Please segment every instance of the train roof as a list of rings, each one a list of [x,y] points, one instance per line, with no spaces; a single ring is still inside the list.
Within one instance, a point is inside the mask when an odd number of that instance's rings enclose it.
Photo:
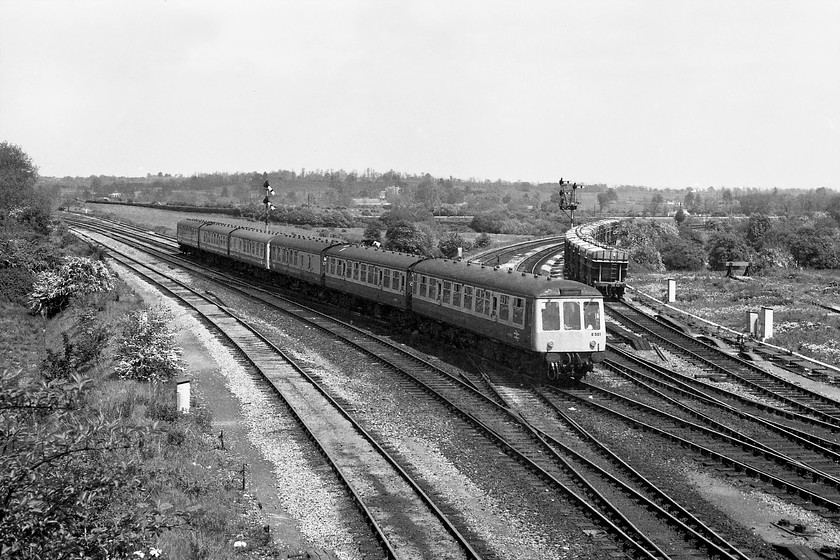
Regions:
[[[199,227],[203,224],[210,223],[209,221],[196,218],[185,218],[177,222],[177,225],[180,226]]]
[[[261,243],[266,243],[271,239],[276,236],[276,234],[263,232],[255,229],[247,228],[240,228],[231,232],[231,237],[241,238],[251,240],[257,241]]]
[[[312,253],[320,253],[325,249],[332,246],[347,244],[343,240],[312,236],[308,236],[293,234],[274,234],[271,240],[271,246],[281,246]]]
[[[233,226],[233,225],[210,222],[200,228],[204,232],[212,232],[224,234],[226,235],[240,228],[237,226]]]
[[[534,297],[566,296],[601,297],[600,292],[594,288],[571,280],[555,279],[545,276],[516,272],[509,268],[492,267],[461,261],[445,259],[429,259],[415,265],[414,272],[461,283],[474,285],[501,292],[518,295]]]
[[[420,255],[397,252],[375,247],[370,247],[355,245],[343,245],[345,246],[332,248],[327,251],[328,256],[345,258],[387,267],[402,269],[406,269],[415,263],[426,258]]]

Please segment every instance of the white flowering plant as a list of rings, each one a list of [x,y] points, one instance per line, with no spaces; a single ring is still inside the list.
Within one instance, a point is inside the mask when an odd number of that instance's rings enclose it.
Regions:
[[[28,299],[29,308],[34,313],[50,317],[65,309],[74,295],[111,291],[114,287],[114,278],[110,270],[104,262],[84,257],[72,256],[66,257],[61,267],[56,270],[44,270],[37,275]]]

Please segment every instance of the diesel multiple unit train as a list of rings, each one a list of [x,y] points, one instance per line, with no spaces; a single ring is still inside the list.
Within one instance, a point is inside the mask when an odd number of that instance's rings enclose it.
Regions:
[[[261,232],[254,229],[186,218],[177,224],[177,240],[182,251],[246,269],[250,272],[345,308],[356,309],[373,316],[382,317],[447,341],[472,348],[485,356],[530,375],[556,382],[580,379],[603,359],[606,342],[602,294],[594,288],[577,282],[514,272],[510,269],[477,265],[458,260],[436,259],[351,244],[333,239]]]

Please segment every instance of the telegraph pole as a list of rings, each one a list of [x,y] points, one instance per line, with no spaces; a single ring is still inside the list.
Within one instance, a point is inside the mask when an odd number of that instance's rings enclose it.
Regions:
[[[576,190],[585,186],[572,183],[561,178],[559,182],[560,188],[558,193],[560,197],[558,204],[559,208],[570,218],[570,228],[574,228],[574,211],[578,208],[578,203],[576,197]],[[570,185],[570,191],[566,191],[563,187],[567,185]]]
[[[269,211],[277,209],[271,202],[269,197],[275,194],[267,179],[264,183],[265,195],[263,201],[265,208],[265,228],[266,234],[268,231],[268,227]]]

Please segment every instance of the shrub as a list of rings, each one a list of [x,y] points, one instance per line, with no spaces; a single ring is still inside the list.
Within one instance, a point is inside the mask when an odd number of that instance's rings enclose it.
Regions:
[[[664,266],[669,270],[698,270],[703,268],[704,264],[704,254],[701,247],[689,242],[686,242],[677,237],[671,244],[661,250],[661,259]]]
[[[119,378],[146,381],[167,380],[184,371],[180,359],[181,349],[174,344],[174,332],[171,326],[172,315],[162,307],[148,308],[130,312],[123,323],[117,342],[115,356],[115,373]]]
[[[64,264],[56,271],[50,270],[43,271],[37,275],[28,299],[29,305],[32,312],[50,317],[65,309],[73,295],[113,290],[114,284],[113,276],[105,263],[87,258],[71,256],[65,258]]]
[[[481,249],[491,246],[492,242],[491,238],[485,233],[481,233],[475,240],[473,243],[473,249]]]
[[[5,371],[0,373],[0,422],[4,427],[0,434],[0,485],[4,490],[0,502],[0,544],[4,557],[29,559],[44,558],[97,558],[125,556],[133,546],[155,536],[162,528],[156,511],[126,510],[115,516],[114,504],[141,491],[135,475],[138,462],[138,443],[148,436],[147,430],[109,420],[84,408],[85,393],[91,382],[80,377],[44,383]]]
[[[747,246],[742,236],[729,232],[720,231],[713,234],[710,238],[708,244],[708,254],[709,266],[714,270],[724,270],[726,261],[747,261],[751,260],[752,253]]]
[[[457,257],[459,247],[466,251],[470,250],[470,245],[463,237],[456,233],[450,233],[438,242],[438,247],[443,255],[448,258],[453,258]]]

